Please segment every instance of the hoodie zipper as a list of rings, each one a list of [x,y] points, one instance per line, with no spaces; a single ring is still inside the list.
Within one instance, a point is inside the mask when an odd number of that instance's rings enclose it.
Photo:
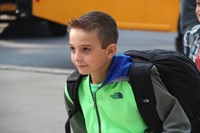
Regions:
[[[91,85],[90,87],[90,91],[93,99],[94,104],[94,108],[96,112],[98,123],[98,129],[99,133],[101,133],[101,124],[100,117],[97,104],[96,93],[99,89],[99,87],[96,92],[92,93],[91,89]]]
[[[96,111],[98,123],[99,131],[99,133],[101,133],[101,124],[100,117],[97,105],[96,96],[96,91],[93,96],[94,103],[94,107]]]

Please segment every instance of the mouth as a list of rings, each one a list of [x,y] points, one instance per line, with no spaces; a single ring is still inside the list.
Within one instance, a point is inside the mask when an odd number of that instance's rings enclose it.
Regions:
[[[78,69],[83,69],[87,67],[89,65],[76,65]]]

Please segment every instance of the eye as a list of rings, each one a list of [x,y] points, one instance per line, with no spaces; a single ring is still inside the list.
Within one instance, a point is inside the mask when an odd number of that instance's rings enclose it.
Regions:
[[[82,52],[87,53],[89,53],[91,50],[91,48],[87,47],[83,47],[82,50]]]
[[[74,47],[70,47],[71,52],[74,53],[75,52],[75,48]]]

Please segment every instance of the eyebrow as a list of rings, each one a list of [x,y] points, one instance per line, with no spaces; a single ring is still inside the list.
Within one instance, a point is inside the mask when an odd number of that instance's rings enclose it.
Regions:
[[[79,46],[90,46],[91,48],[91,45],[89,44],[82,44]],[[68,45],[73,47],[73,44],[70,44]]]

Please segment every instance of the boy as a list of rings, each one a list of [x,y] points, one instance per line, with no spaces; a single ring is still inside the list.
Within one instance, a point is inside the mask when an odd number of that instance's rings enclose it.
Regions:
[[[94,11],[86,14],[77,19],[72,20],[68,25],[69,37],[69,43],[71,51],[71,57],[72,61],[82,75],[84,75],[79,86],[78,92],[78,96],[82,110],[83,116],[80,113],[71,120],[72,126],[75,133],[81,133],[85,132],[90,133],[144,133],[147,128],[147,126],[142,119],[138,110],[132,89],[129,83],[129,77],[128,79],[129,70],[133,62],[129,56],[115,54],[117,50],[118,30],[115,20],[109,15],[102,12]],[[160,118],[163,122],[163,132],[170,133],[190,133],[190,123],[187,117],[176,98],[175,98],[168,93],[165,88],[159,77],[159,74],[154,66],[151,73],[152,77],[155,81],[156,88],[160,88],[154,90],[157,102],[157,106],[156,107]],[[65,92],[67,107],[68,111],[70,107],[74,105],[70,98],[66,86],[65,88]]]

